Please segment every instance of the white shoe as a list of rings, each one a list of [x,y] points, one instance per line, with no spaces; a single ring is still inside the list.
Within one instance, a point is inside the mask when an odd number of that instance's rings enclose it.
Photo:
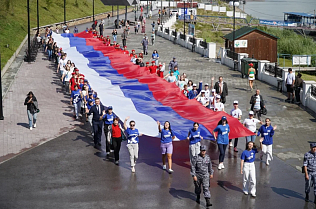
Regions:
[[[132,173],[135,173],[135,167],[133,166],[131,170]]]
[[[233,145],[231,141],[229,144],[230,147],[233,147]]]
[[[119,165],[119,161],[115,161],[115,164],[118,165]]]
[[[246,195],[248,195],[248,192],[246,191],[242,192]]]
[[[28,129],[32,130],[32,127],[31,127]]]
[[[110,155],[110,152],[106,152],[107,155]]]
[[[76,120],[80,119],[78,118],[80,117],[76,116]]]
[[[266,165],[269,166],[269,162],[267,160]]]
[[[163,168],[161,169],[166,170],[166,165],[163,165]]]
[[[222,170],[223,169],[225,168],[223,162],[221,165]]]
[[[252,197],[256,197],[256,194],[251,194]]]
[[[170,169],[168,170],[169,174],[170,174],[174,172],[172,169]]]
[[[222,164],[219,164],[218,166],[218,170],[221,170],[222,169],[222,165],[221,167]]]
[[[35,128],[36,128],[36,123],[32,126]]]

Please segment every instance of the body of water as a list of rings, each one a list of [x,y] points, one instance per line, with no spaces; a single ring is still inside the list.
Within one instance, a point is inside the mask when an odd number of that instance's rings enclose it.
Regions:
[[[244,5],[244,9],[246,13],[251,15],[252,16],[260,19],[275,20],[284,20],[284,13],[282,12],[302,12],[307,13],[314,14],[314,10],[316,10],[316,0],[270,0],[260,1],[256,2],[255,0],[253,1],[248,1],[246,0],[246,4]],[[243,5],[241,5],[240,8],[243,9]]]

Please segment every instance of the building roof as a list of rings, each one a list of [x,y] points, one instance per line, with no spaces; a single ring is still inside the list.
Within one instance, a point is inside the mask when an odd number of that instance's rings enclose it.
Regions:
[[[315,16],[314,14],[305,13],[295,12],[284,12],[284,14],[297,15],[295,16],[307,17],[311,18]]]
[[[268,35],[269,36],[279,39],[278,37],[268,33],[264,31],[257,28],[245,26],[235,31],[235,40],[253,31],[257,30],[263,33]],[[225,39],[229,39],[227,40],[233,41],[233,32],[230,33],[222,37]]]

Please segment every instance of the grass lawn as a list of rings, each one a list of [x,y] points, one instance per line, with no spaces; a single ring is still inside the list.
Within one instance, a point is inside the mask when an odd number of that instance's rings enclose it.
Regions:
[[[1,63],[2,68],[11,57],[23,40],[27,33],[27,0],[0,0],[1,5],[0,10],[0,41]],[[64,0],[39,0],[39,10],[40,18],[39,25],[41,26],[63,21],[64,17]],[[88,16],[92,15],[93,10],[92,5],[93,0],[66,0],[66,16],[67,20]],[[36,0],[30,0],[30,14],[31,28],[37,27]],[[112,11],[112,6],[106,6],[99,0],[95,0],[95,14],[97,14]],[[8,48],[4,47],[8,44]],[[114,9],[116,12],[116,5]]]

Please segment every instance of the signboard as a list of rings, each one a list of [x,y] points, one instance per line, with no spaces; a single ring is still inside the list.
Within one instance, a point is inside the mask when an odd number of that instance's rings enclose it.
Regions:
[[[298,25],[295,23],[281,21],[269,20],[264,20],[260,19],[259,22],[259,24],[265,25],[280,26],[288,26],[295,27]]]
[[[182,8],[180,9],[179,10],[179,15],[182,15],[184,13],[187,15],[191,15],[191,12],[193,15],[197,15],[197,10],[194,8],[184,8],[186,9]]]
[[[190,23],[189,24],[189,35],[190,35],[194,36],[195,34],[195,25]]]
[[[311,65],[311,56],[309,55],[293,55],[292,58],[292,65]]]
[[[247,48],[248,42],[247,44],[247,40],[235,40],[234,42],[235,48]]]

